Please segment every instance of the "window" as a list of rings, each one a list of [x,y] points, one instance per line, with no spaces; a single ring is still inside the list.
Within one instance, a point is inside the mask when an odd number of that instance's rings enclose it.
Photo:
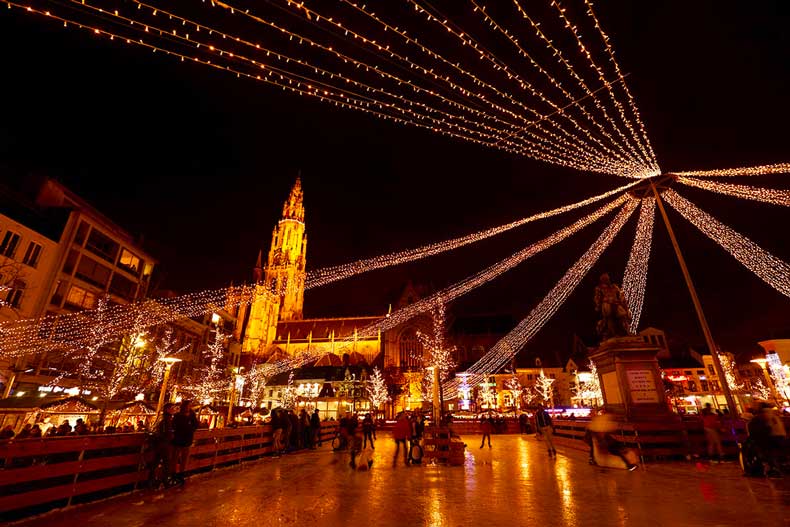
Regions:
[[[710,375],[715,375],[715,369],[713,365],[711,364],[708,365],[708,370]]]
[[[700,375],[704,375],[705,373],[705,371],[703,370],[697,370],[697,374]]]
[[[689,380],[688,383],[688,390],[691,392],[696,392],[697,390],[696,382],[692,380]]]
[[[659,343],[661,347],[666,347],[665,340],[663,335],[658,335],[657,338]]]
[[[131,273],[137,276],[139,276],[141,268],[141,260],[136,256],[124,248],[121,251],[120,257],[118,262],[118,266]]]
[[[117,273],[115,273],[112,278],[109,289],[110,292],[127,300],[134,300],[137,287],[136,283]]]
[[[68,285],[68,283],[59,280],[54,294],[53,295],[50,303],[53,305],[60,306],[66,292]]]
[[[66,304],[77,307],[88,309],[94,308],[97,299],[95,294],[80,287],[72,284],[66,299]]]
[[[21,301],[24,289],[26,286],[25,282],[21,280],[15,280],[7,286],[9,287],[5,300],[8,305],[13,308],[19,308]]]
[[[114,264],[118,253],[119,245],[110,238],[94,228],[91,231],[86,244],[86,248],[95,254]]]
[[[85,239],[88,232],[89,226],[85,221],[81,221],[78,228],[74,241],[76,244],[83,245]]]
[[[80,260],[79,264],[75,273],[75,276],[89,283],[103,288],[106,287],[110,277],[111,271],[108,267],[100,264],[87,256],[83,255]]]
[[[422,368],[423,347],[417,336],[415,329],[408,329],[400,335],[399,340],[400,368],[412,370]]]
[[[685,369],[684,374],[688,376],[692,375],[692,371],[690,370],[686,370]]]
[[[720,387],[718,381],[716,380],[711,380],[710,383],[710,387],[712,391],[716,392],[720,391]]]
[[[709,387],[708,382],[709,381],[703,380],[700,381],[701,391],[705,392],[709,391]]]
[[[31,267],[36,268],[41,256],[42,247],[40,244],[31,241],[29,243],[23,259],[23,263]]]
[[[0,255],[6,256],[10,258],[13,258],[20,240],[20,235],[9,230],[5,234],[0,245]]]

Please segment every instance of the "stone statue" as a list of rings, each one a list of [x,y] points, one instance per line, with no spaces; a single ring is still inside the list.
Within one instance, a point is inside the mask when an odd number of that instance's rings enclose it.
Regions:
[[[612,283],[608,274],[604,273],[600,277],[599,283],[596,287],[594,299],[596,312],[600,313],[601,318],[596,325],[596,330],[602,341],[612,338],[632,335],[630,328],[632,317],[625,297],[619,286]]]

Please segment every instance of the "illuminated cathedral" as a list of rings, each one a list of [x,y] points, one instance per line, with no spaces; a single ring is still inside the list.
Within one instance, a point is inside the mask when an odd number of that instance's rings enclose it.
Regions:
[[[377,361],[383,366],[383,341],[381,333],[371,337],[358,336],[358,330],[380,319],[385,315],[339,318],[324,318],[304,319],[303,313],[307,240],[302,185],[298,177],[282,209],[282,217],[274,228],[265,264],[263,262],[263,251],[259,251],[253,274],[255,285],[255,295],[251,304],[240,306],[236,312],[237,322],[234,331],[234,340],[240,343],[242,357],[272,362],[286,356],[294,356],[307,351],[324,355],[316,365],[333,366],[343,364],[342,356],[348,353],[350,364],[371,364]]]
[[[429,315],[420,315],[394,328],[372,335],[363,335],[358,331],[387,316],[384,309],[378,315],[337,318],[303,318],[307,240],[302,183],[298,177],[282,209],[282,217],[274,228],[265,264],[263,260],[263,250],[259,251],[253,271],[255,293],[251,303],[228,309],[236,318],[233,337],[241,356],[241,363],[249,367],[252,363],[271,362],[308,352],[320,358],[297,373],[305,382],[324,383],[329,380],[326,376],[347,374],[349,367],[358,374],[372,366],[377,366],[384,371],[390,384],[400,385],[399,393],[392,402],[390,411],[419,406],[421,402],[420,383],[423,373],[423,347],[417,335],[432,332],[432,322]],[[458,356],[455,361],[462,363],[478,358],[496,339],[490,330],[475,331],[457,344]],[[394,310],[413,303],[429,292],[409,282],[393,304]],[[282,380],[272,379],[266,386],[275,386]]]

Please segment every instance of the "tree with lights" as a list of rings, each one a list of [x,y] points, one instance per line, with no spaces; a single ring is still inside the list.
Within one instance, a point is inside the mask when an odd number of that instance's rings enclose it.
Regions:
[[[602,388],[601,388],[596,366],[594,362],[590,359],[588,366],[590,370],[589,375],[589,380],[584,381],[578,380],[579,376],[577,372],[576,396],[583,402],[581,403],[588,402],[594,407],[598,407],[603,400]]]
[[[442,385],[449,377],[455,367],[453,356],[455,347],[446,342],[445,332],[446,316],[444,300],[439,295],[433,305],[432,314],[432,333],[428,335],[418,331],[417,335],[427,353],[423,358],[424,368],[434,368],[438,370],[440,407],[444,408],[444,393]],[[426,370],[422,383],[424,399],[433,400],[433,385],[435,377],[432,370]]]
[[[208,346],[204,358],[205,362],[202,366],[194,368],[184,388],[189,395],[204,404],[209,404],[230,387],[224,362],[225,350],[225,336],[221,329],[217,328],[214,340]]]
[[[513,405],[513,409],[517,412],[520,408],[522,397],[522,393],[524,390],[524,388],[519,380],[515,370],[513,370],[510,378],[506,381],[505,385],[506,389],[510,391],[512,397]]]
[[[258,364],[254,364],[245,375],[245,385],[249,387],[249,397],[253,408],[257,408],[261,404],[268,378],[262,365]]]
[[[373,371],[368,388],[368,396],[374,411],[380,409],[381,405],[382,405],[389,400],[388,389],[384,377],[379,369],[376,366]]]
[[[554,386],[555,379],[552,379],[546,376],[542,368],[541,368],[539,377],[536,380],[534,388],[542,403],[553,407],[553,402]]]
[[[283,391],[281,401],[281,406],[286,409],[293,409],[296,407],[298,396],[297,389],[294,385],[294,372],[292,371],[289,375],[287,385]]]

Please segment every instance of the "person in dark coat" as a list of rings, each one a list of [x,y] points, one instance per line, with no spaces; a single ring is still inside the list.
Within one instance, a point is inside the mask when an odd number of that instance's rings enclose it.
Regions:
[[[310,420],[311,428],[313,435],[313,446],[315,449],[315,445],[322,446],[321,431],[321,421],[319,415],[319,410],[316,408],[313,413]]]
[[[172,466],[171,472],[176,480],[180,482],[184,480],[183,474],[187,464],[189,456],[189,451],[194,439],[194,433],[199,424],[196,414],[191,408],[191,401],[184,400],[181,404],[180,410],[173,418],[173,436],[172,443],[173,447]]]

